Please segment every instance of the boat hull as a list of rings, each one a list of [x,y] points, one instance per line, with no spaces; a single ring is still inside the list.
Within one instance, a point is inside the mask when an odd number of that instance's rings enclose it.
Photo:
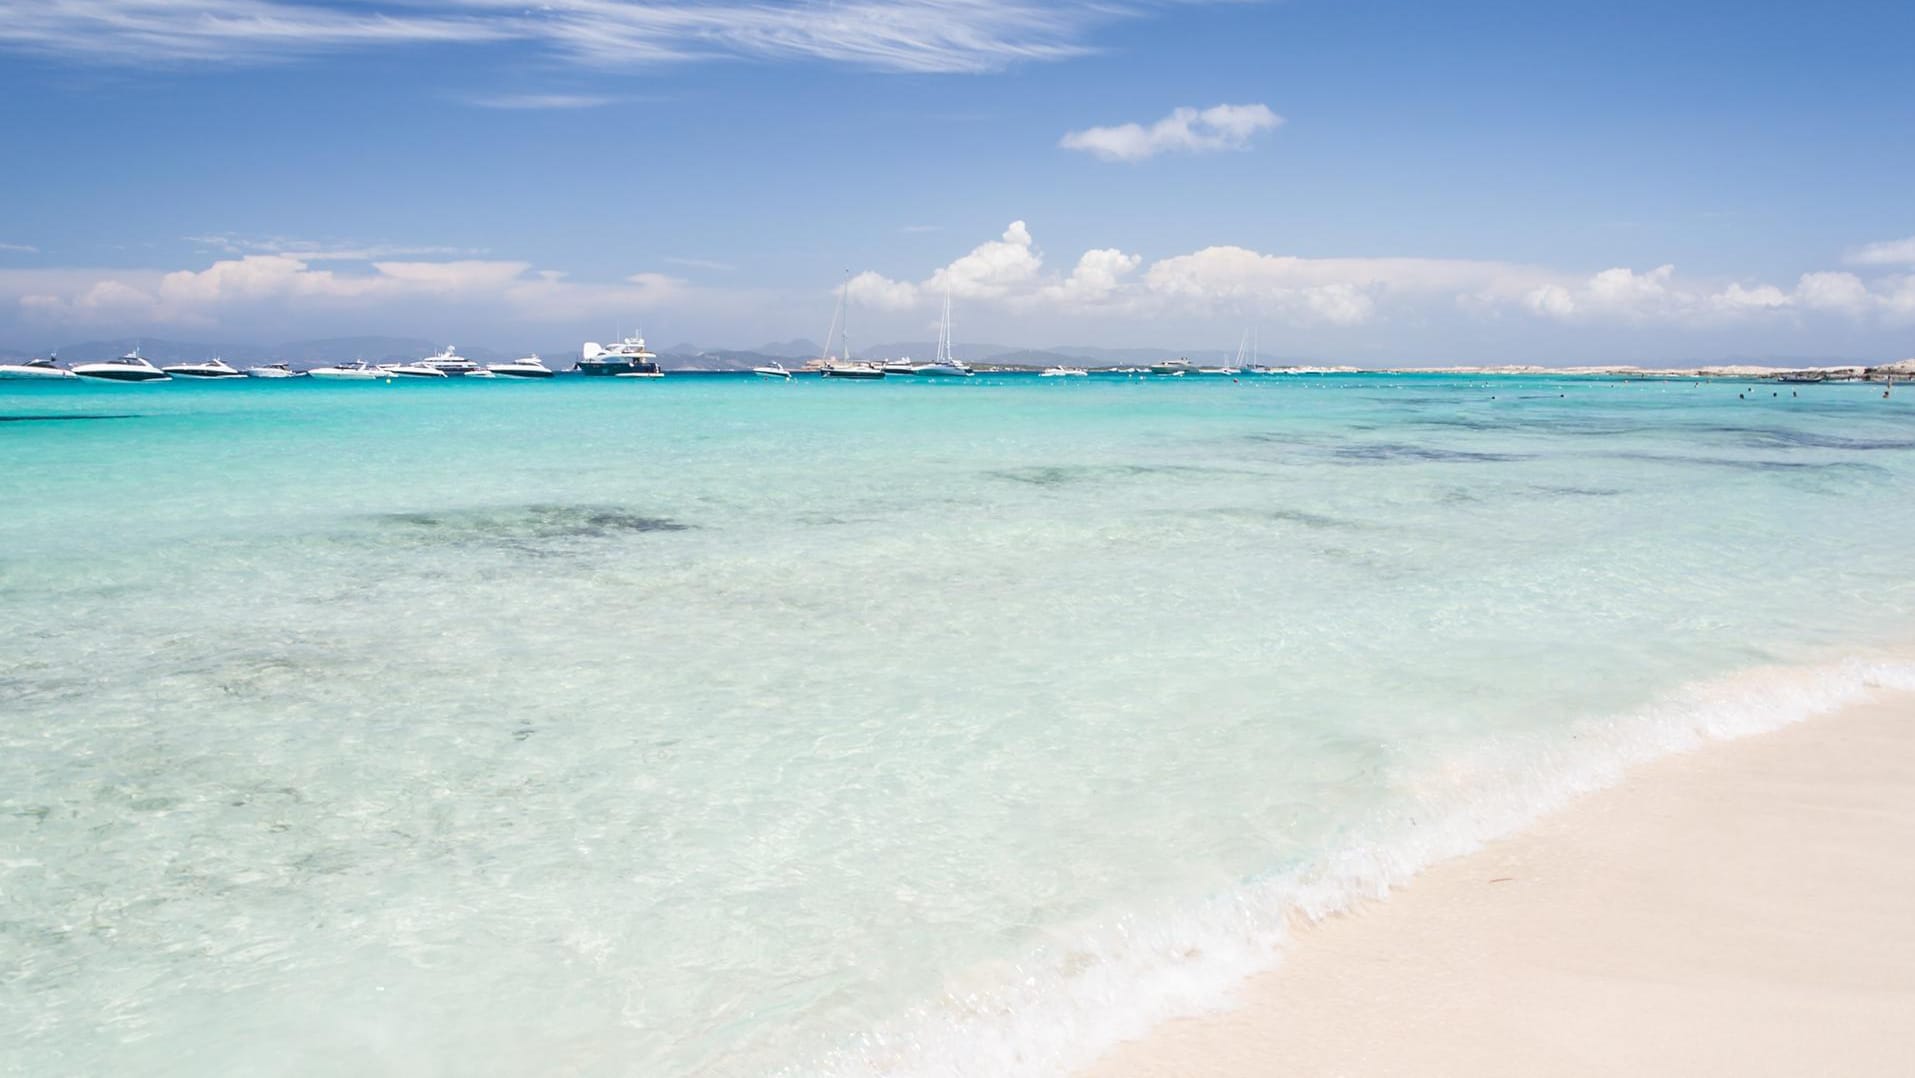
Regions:
[[[30,367],[22,365],[0,366],[0,380],[69,380],[79,377],[71,371],[61,368],[52,368]]]
[[[74,374],[79,377],[100,380],[127,383],[144,383],[171,380],[171,376],[162,371],[131,368],[112,370],[99,370],[80,368],[74,368]]]
[[[586,360],[579,363],[575,369],[582,375],[593,376],[648,375],[663,374],[656,362],[647,361],[605,360]]]

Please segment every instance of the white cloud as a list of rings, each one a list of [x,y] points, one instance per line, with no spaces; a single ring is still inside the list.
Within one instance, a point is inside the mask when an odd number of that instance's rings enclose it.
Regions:
[[[891,311],[908,310],[917,304],[919,295],[918,286],[908,282],[892,280],[873,271],[865,271],[851,278],[846,287],[846,293],[850,300],[858,305]]]
[[[1087,251],[1081,257],[1069,277],[1062,281],[1045,287],[1040,293],[1044,298],[1066,306],[1079,308],[1104,304],[1116,297],[1125,280],[1142,262],[1141,256],[1111,248]]]
[[[1870,243],[1849,253],[1847,261],[1854,264],[1869,265],[1904,265],[1915,266],[1915,235],[1903,239]]]
[[[1005,296],[1036,280],[1041,269],[1042,261],[1025,221],[1012,221],[999,240],[985,242],[931,275],[924,288],[935,293],[949,292],[953,297],[963,299],[991,299]]]
[[[0,243],[0,252],[35,254],[39,253],[39,249],[34,246],[22,244],[6,243]]]
[[[1064,148],[1088,152],[1105,161],[1138,161],[1166,152],[1202,153],[1246,148],[1255,134],[1281,125],[1285,120],[1263,104],[1235,105],[1224,104],[1205,109],[1181,107],[1147,127],[1136,123],[1090,128],[1065,134],[1058,144]]]
[[[972,72],[995,70],[1016,62],[1057,60],[1088,52],[1084,39],[1093,28],[1153,4],[1112,5],[1102,0],[672,0],[644,3],[615,0],[449,0],[431,5],[390,0],[333,7],[309,0],[14,0],[0,24],[0,46],[143,66],[198,61],[252,62],[335,51],[416,44],[531,42],[575,61],[607,68],[728,56],[817,59],[889,71]]]
[[[262,311],[361,312],[385,306],[429,301],[503,309],[526,320],[555,321],[599,313],[651,309],[684,297],[688,290],[679,279],[656,273],[639,273],[610,284],[575,283],[556,271],[534,271],[528,262],[504,260],[378,261],[367,272],[341,273],[286,254],[256,254],[216,261],[204,269],[168,271],[63,271],[44,282],[58,287],[36,287],[33,279],[0,280],[0,290],[13,283],[21,311],[45,323],[88,324],[111,321],[210,326],[236,315],[257,315]]]

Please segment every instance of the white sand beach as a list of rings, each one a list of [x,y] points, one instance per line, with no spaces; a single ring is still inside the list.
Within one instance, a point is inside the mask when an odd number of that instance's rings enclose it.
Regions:
[[[1299,932],[1279,969],[1246,985],[1237,1011],[1172,1022],[1108,1055],[1089,1072],[1097,1077],[1309,1075],[1904,1075],[1915,1066],[1915,699],[1898,694],[1781,730],[1645,765],[1625,780],[1472,855],[1436,866],[1393,896]]]

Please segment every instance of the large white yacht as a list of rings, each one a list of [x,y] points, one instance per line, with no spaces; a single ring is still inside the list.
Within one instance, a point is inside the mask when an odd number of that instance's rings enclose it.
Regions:
[[[249,378],[278,379],[304,377],[306,372],[292,370],[287,362],[276,362],[257,365],[246,369],[243,373]]]
[[[339,364],[311,369],[307,373],[309,377],[325,380],[357,380],[362,381],[389,380],[392,376],[389,372],[360,360],[356,360],[349,364]]]
[[[222,358],[216,357],[210,361],[170,365],[162,368],[165,373],[180,378],[201,380],[232,379],[245,377],[242,372],[223,362]]]
[[[1181,376],[1195,369],[1187,358],[1180,357],[1152,365],[1149,369],[1152,374],[1162,375]]]
[[[585,342],[582,347],[580,360],[574,369],[582,374],[597,376],[633,375],[655,377],[664,374],[656,361],[656,355],[647,349],[643,337],[626,337],[609,349],[596,342]]]
[[[71,369],[79,377],[122,382],[149,382],[170,380],[170,376],[140,355],[138,348],[114,360],[77,364]]]
[[[489,364],[487,368],[494,375],[510,378],[530,379],[543,379],[553,377],[556,372],[545,366],[537,354],[531,354],[509,362]]]
[[[58,366],[55,361],[57,355],[32,359],[20,364],[0,364],[0,380],[36,380],[73,379],[78,377],[74,372]]]
[[[448,376],[467,376],[483,370],[480,365],[457,354],[453,346],[448,345],[442,352],[418,361],[412,365],[432,368]]]
[[[913,375],[919,373],[922,365],[913,363],[908,356],[900,360],[888,361],[879,364],[881,370],[888,375]]]

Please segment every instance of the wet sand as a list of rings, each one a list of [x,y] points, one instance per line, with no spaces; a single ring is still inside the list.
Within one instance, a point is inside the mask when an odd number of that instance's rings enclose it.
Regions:
[[[1777,731],[1645,765],[1623,781],[1474,854],[1436,866],[1390,898],[1299,931],[1279,969],[1247,984],[1234,1012],[1172,1022],[1108,1055],[1088,1073],[1103,1078],[1182,1075],[1903,1075],[1915,1072],[1915,696],[1895,695]]]

